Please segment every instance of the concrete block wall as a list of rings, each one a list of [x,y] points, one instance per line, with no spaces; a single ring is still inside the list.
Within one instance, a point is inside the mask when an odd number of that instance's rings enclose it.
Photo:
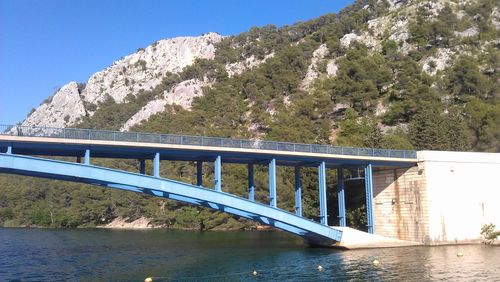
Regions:
[[[500,176],[500,153],[451,152],[429,151],[420,151],[417,158],[425,163],[425,171],[428,199],[429,235],[431,244],[440,244],[478,242],[481,240],[480,229],[485,224],[494,223],[500,230],[500,182],[497,177]]]
[[[428,226],[428,215],[427,211],[428,197],[426,191],[426,181],[423,164],[418,167],[393,169],[384,169],[374,171],[373,176],[374,202],[375,233],[379,235],[410,241],[423,243],[427,243],[429,231]]]
[[[376,169],[373,174],[375,234],[432,245],[477,242],[481,241],[480,229],[485,224],[494,223],[500,230],[500,182],[496,177],[500,175],[500,153],[449,152],[434,151],[419,151],[418,156],[418,166],[410,168],[388,169]]]

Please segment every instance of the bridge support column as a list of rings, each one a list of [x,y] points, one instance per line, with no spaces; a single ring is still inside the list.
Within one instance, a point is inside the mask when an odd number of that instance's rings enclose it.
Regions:
[[[272,159],[269,164],[269,192],[270,206],[273,207],[277,207],[276,190],[276,159]]]
[[[200,187],[203,185],[203,172],[202,168],[203,166],[203,162],[199,160],[197,162],[197,183],[196,185]]]
[[[155,153],[155,156],[153,162],[153,173],[154,177],[160,177],[160,153]]]
[[[85,151],[84,160],[84,164],[86,165],[90,165],[90,149],[86,149]]]
[[[255,199],[255,193],[254,174],[254,167],[252,163],[248,164],[248,198],[250,201],[254,201]]]
[[[302,199],[301,192],[302,187],[301,178],[301,169],[298,165],[295,168],[295,214],[298,216],[302,216],[302,204],[301,197]]]
[[[214,169],[215,176],[214,174],[214,185],[215,190],[220,192],[222,191],[221,186],[222,179],[221,172],[221,164],[222,166],[221,160],[221,156],[217,156],[215,161],[214,164],[215,168]]]
[[[326,185],[326,166],[325,161],[321,162],[318,168],[318,176],[319,190],[320,212],[320,223],[324,225],[328,225],[327,214],[327,206]]]
[[[365,183],[366,199],[367,221],[368,233],[372,233],[373,234],[375,232],[374,227],[373,200],[373,195],[372,174],[372,166],[373,165],[369,164],[365,167]]]
[[[139,161],[139,168],[140,174],[145,174],[145,167],[146,169],[145,161],[146,160],[142,159],[140,160]]]
[[[12,145],[8,145],[7,147],[6,154],[12,154]]]
[[[339,226],[344,227],[346,226],[345,207],[345,203],[344,178],[343,171],[342,167],[337,169],[338,187],[338,197],[339,217],[338,215],[339,221]]]

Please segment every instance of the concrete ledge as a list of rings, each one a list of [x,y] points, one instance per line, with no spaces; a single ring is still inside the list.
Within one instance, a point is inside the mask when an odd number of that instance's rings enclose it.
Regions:
[[[342,231],[342,237],[341,242],[337,242],[333,247],[348,249],[376,248],[402,247],[409,246],[418,246],[423,245],[422,243],[400,240],[382,236],[372,234],[347,227],[335,227]]]

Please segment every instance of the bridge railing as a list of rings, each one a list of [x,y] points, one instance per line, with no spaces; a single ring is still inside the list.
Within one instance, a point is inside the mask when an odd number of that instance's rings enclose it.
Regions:
[[[380,157],[405,158],[416,158],[416,151],[408,150],[376,149],[372,148],[360,148],[298,143],[252,140],[211,137],[196,136],[169,134],[163,134],[132,132],[126,132],[102,130],[70,128],[60,128],[44,127],[9,125],[0,125],[0,135],[61,138],[70,139],[77,139],[132,142],[170,144],[201,146],[222,147],[284,151],[297,152],[303,152],[346,155]]]

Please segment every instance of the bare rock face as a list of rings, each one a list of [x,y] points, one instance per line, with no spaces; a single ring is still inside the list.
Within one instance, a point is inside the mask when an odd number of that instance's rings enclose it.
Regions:
[[[314,79],[315,79],[319,76],[318,65],[319,61],[325,57],[328,53],[328,49],[326,45],[327,44],[322,44],[313,52],[312,56],[311,63],[308,67],[307,73],[306,74],[301,84],[301,89],[306,90],[310,89],[310,85]]]
[[[172,105],[176,104],[186,109],[191,108],[191,103],[194,97],[200,96],[203,94],[202,87],[209,86],[209,82],[196,79],[190,79],[177,84],[170,92],[164,92],[162,98],[151,101],[147,104],[138,112],[134,115],[122,126],[121,131],[128,131],[131,127],[148,119],[153,115],[162,112],[166,105]]]
[[[66,125],[75,123],[76,120],[86,114],[83,102],[80,95],[77,82],[70,82],[62,87],[55,93],[51,99],[48,99],[43,103],[26,119],[22,122],[22,126],[60,127],[66,127]]]
[[[329,60],[326,67],[326,71],[328,76],[331,77],[335,77],[337,73],[338,69],[338,66],[336,62],[336,59],[332,59],[334,60]]]
[[[421,63],[424,71],[431,75],[435,75],[438,71],[443,70],[450,65],[452,59],[455,52],[448,48],[442,48],[438,49],[435,55],[423,59]]]
[[[121,103],[128,94],[136,95],[141,90],[151,90],[161,82],[162,78],[167,72],[176,73],[180,72],[185,67],[192,64],[196,58],[213,59],[215,52],[215,48],[214,44],[220,42],[222,36],[216,33],[210,33],[197,37],[179,37],[171,39],[161,40],[133,54],[127,56],[122,59],[117,61],[111,66],[102,71],[95,74],[89,79],[84,95],[84,99],[88,102],[94,104],[105,99],[106,94],[110,95],[117,103]]]
[[[137,95],[141,90],[148,91],[160,84],[164,75],[169,72],[178,73],[182,71],[184,67],[191,65],[198,58],[213,59],[216,49],[215,44],[221,41],[223,37],[216,33],[209,33],[196,37],[180,37],[162,40],[123,58],[115,62],[109,67],[91,76],[86,85],[85,89],[78,90],[77,82],[71,82],[64,86],[54,95],[52,100],[40,106],[21,124],[35,126],[66,127],[74,124],[85,115],[92,116],[95,111],[85,110],[85,105],[98,105],[98,102],[104,101],[108,94],[116,103],[122,103],[127,95]],[[193,92],[171,100],[184,106],[188,105],[194,96]]]
[[[500,12],[497,6],[496,5],[493,9],[491,16],[492,22],[495,27],[497,30],[500,29]]]
[[[259,60],[253,55],[249,57],[244,60],[226,65],[225,67],[229,77],[240,74],[245,71],[252,68],[256,67],[265,62],[270,58],[274,57],[274,53],[269,53],[261,60]]]

